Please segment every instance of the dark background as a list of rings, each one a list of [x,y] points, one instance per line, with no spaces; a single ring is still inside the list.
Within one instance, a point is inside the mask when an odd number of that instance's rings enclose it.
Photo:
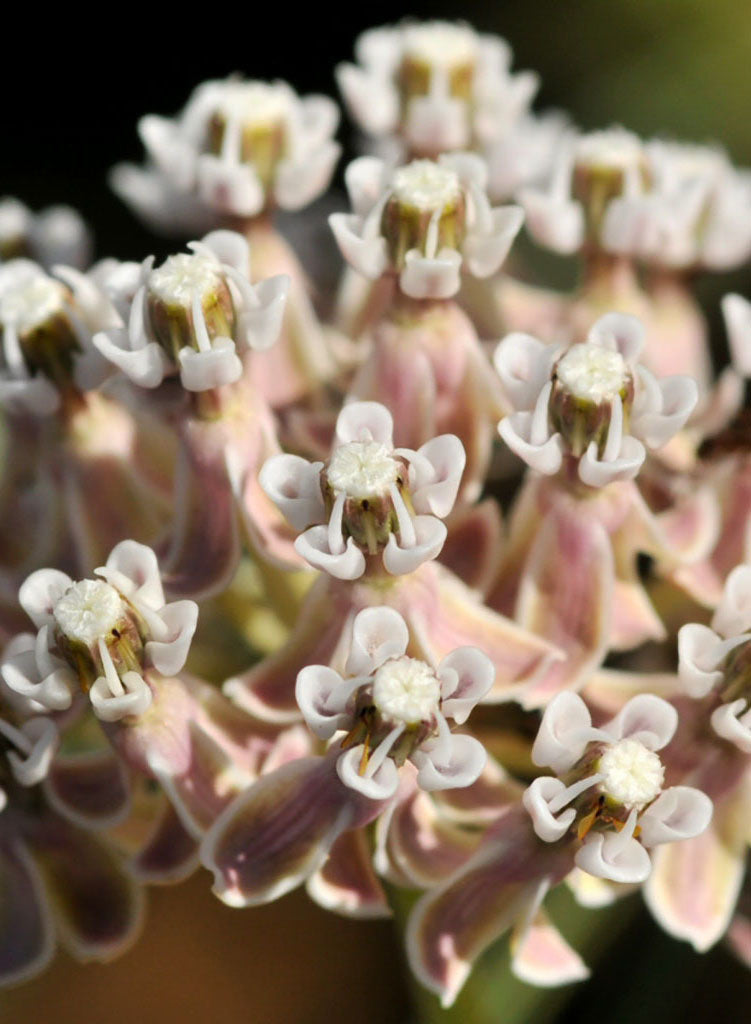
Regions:
[[[357,32],[404,16],[466,18],[478,28],[503,34],[515,48],[515,69],[535,68],[543,79],[537,107],[560,106],[586,129],[619,123],[640,132],[725,143],[737,162],[751,165],[751,5],[745,0],[507,0],[498,4],[367,5],[277,4],[117,5],[49,10],[30,4],[3,11],[0,36],[0,194],[16,194],[34,209],[56,201],[76,205],[96,230],[97,254],[139,259],[160,247],[108,190],[105,173],[116,161],[142,159],[135,123],[144,112],[176,113],[198,81],[238,71],[255,78],[285,78],[299,90],[335,93],[332,65],[351,56]],[[301,893],[256,911],[229,911],[210,898],[208,875],[201,874],[184,889],[154,892],[143,942],[113,966],[81,968],[62,956],[48,975],[0,998],[0,1020],[65,1024],[166,1024],[187,1020],[217,1024],[321,1024],[342,1020],[360,1024],[408,1020],[407,994],[390,925],[341,922],[311,906]],[[697,1020],[711,1024],[746,1020],[751,999],[751,978],[720,949],[701,959],[660,934],[632,899],[632,911],[591,913],[584,926],[603,959],[593,981],[562,993],[563,1001],[505,981],[494,1011],[460,1023],[557,1020],[574,1024]],[[732,287],[751,295],[749,268],[701,281],[699,290],[710,314],[719,296]],[[567,904],[557,921],[571,937],[575,914]]]

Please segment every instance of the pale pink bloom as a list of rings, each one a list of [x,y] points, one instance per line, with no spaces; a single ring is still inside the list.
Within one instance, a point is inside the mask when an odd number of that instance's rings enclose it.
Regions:
[[[521,210],[514,206],[492,208],[486,196],[487,170],[483,160],[469,152],[440,155],[437,161],[419,159],[394,171],[376,157],[361,157],[348,166],[346,178],[353,214],[334,214],[328,219],[344,258],[362,275],[374,281],[386,273],[398,275],[400,291],[415,299],[446,299],[459,291],[461,271],[483,278],[494,274],[504,261],[524,218]]]
[[[323,96],[300,97],[284,82],[267,83],[233,78],[205,82],[196,89],[182,112],[174,119],[148,115],[139,121],[139,131],[150,161],[145,169],[123,164],[113,171],[114,190],[146,220],[169,230],[181,221],[194,230],[200,222],[207,223],[208,216],[250,218],[273,206],[296,210],[305,206],[326,189],[340,152],[332,138],[339,118],[334,102]]]
[[[62,205],[53,206],[34,214],[17,198],[5,197],[0,200],[0,261],[4,262],[17,257],[29,257],[49,271],[59,264],[75,267],[82,270],[88,265],[92,242],[89,230],[80,215],[70,207]]]
[[[510,73],[511,53],[507,43],[499,37],[480,34],[464,23],[440,21],[405,21],[395,26],[369,29],[356,41],[357,64],[341,64],[336,68],[338,84],[351,116],[366,134],[375,138],[398,137],[408,154],[432,155],[491,142],[506,135],[527,111],[540,82],[532,72]]]

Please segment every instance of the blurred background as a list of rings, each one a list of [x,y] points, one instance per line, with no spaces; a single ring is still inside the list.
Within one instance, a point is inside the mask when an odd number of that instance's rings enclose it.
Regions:
[[[535,69],[543,79],[537,107],[561,107],[586,129],[619,123],[640,133],[723,143],[737,163],[751,166],[751,5],[741,0],[506,0],[502,3],[380,5],[222,5],[110,5],[87,11],[71,7],[45,11],[35,5],[3,13],[0,195],[17,195],[34,210],[57,201],[76,205],[96,231],[97,255],[139,259],[165,248],[138,225],[108,189],[105,175],[114,162],[143,157],[135,126],[141,113],[176,113],[198,81],[236,71],[258,78],[285,78],[301,92],[335,92],[332,69],[336,62],[351,58],[353,41],[360,30],[407,16],[459,18],[509,39],[515,53],[514,69]],[[347,921],[323,913],[298,892],[269,907],[243,912],[223,908],[209,893],[209,876],[203,873],[176,890],[152,890],[142,942],[112,966],[79,967],[62,955],[47,975],[0,996],[0,1021],[63,1024],[168,1024],[186,1020],[216,1024],[322,1024],[337,1021],[388,1023],[414,1020],[415,998],[404,973],[394,925]],[[553,993],[538,992],[507,978],[502,944],[484,957],[477,978],[450,1017],[419,995],[427,1019],[465,1024],[557,1021],[574,1024],[697,1020],[704,1022],[740,1021],[748,1017],[751,977],[720,948],[702,958],[657,932],[635,896],[615,910],[582,913],[561,893],[555,904],[556,921],[596,968],[592,981]],[[751,296],[751,269],[716,277],[698,283],[706,310],[713,315],[718,298],[731,288]]]

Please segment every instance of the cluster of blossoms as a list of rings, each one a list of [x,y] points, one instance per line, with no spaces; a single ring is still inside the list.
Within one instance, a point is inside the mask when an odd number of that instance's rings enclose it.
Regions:
[[[565,882],[585,908],[639,888],[659,924],[703,951],[725,936],[751,967],[751,923],[738,911],[748,840],[751,738],[751,450],[742,381],[751,375],[751,303],[737,294],[723,300],[732,365],[716,376],[689,274],[736,267],[751,257],[751,185],[721,150],[640,138],[619,127],[584,135],[559,115],[532,112],[537,76],[512,71],[509,47],[462,24],[434,21],[372,29],[356,43],[357,62],[336,69],[344,102],[369,147],[344,170],[351,208],[328,219],[346,266],[334,301],[315,306],[305,267],[273,222],[276,208],[298,212],[326,190],[339,156],[337,106],[326,96],[299,97],[288,84],[229,79],[201,84],[176,119],[148,116],[139,124],[149,163],[115,168],[113,188],[148,223],[187,244],[163,260],[88,262],[88,233],[75,212],[59,207],[35,216],[14,199],[0,202],[0,401],[5,421],[0,509],[0,985],[28,979],[50,961],[57,939],[81,960],[108,959],[127,947],[143,924],[143,888],[208,869],[223,902],[240,908],[268,902],[304,883],[311,898],[332,912],[365,918],[390,914],[389,886],[422,892],[405,922],[409,960],[418,979],[450,1005],[484,947],[511,930],[512,970],[531,984],[558,985],[586,977],[587,967],[544,911],[546,893]],[[582,261],[582,284],[571,296],[521,284],[503,266],[523,224],[536,242]],[[56,872],[39,867],[54,847]]]

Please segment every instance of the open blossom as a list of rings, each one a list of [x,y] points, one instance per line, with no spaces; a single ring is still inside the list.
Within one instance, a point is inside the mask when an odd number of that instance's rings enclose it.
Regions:
[[[547,345],[527,335],[511,334],[496,349],[495,364],[506,392],[516,411],[499,424],[500,434],[513,451],[539,473],[551,475],[572,466],[582,483],[599,488],[617,480],[634,479],[646,457],[646,448],[659,449],[685,425],[699,397],[695,382],[688,377],[676,376],[658,380],[638,361],[644,342],[644,330],[639,321],[629,315],[612,313],[597,320],[584,342],[565,348]]]
[[[0,930],[0,985],[16,984],[36,975],[50,963],[58,940],[79,961],[108,961],[126,950],[137,936],[142,922],[143,899],[139,888],[128,876],[110,843],[62,815],[50,802],[43,788],[59,745],[58,729],[51,719],[40,716],[29,717],[10,706],[3,691],[0,701],[0,870],[3,883],[3,912]]]
[[[310,463],[295,455],[276,455],[263,466],[259,482],[295,529],[302,531],[294,544],[298,552],[310,564],[338,578],[352,580],[360,578],[376,556],[388,573],[399,575],[410,572],[439,553],[447,534],[442,521],[452,510],[466,460],[460,440],[449,434],[434,439],[416,451],[393,447],[393,418],[384,406],[371,402],[356,402],[345,406],[337,419],[335,446],[327,463]]]
[[[141,387],[157,388],[167,376],[179,371],[182,386],[191,391],[201,391],[238,381],[243,373],[242,355],[249,349],[263,350],[273,344],[279,334],[289,280],[282,275],[251,286],[249,279],[249,256],[247,241],[235,232],[217,231],[189,245],[191,252],[173,255],[155,269],[153,256],[143,261],[130,308],[128,326],[102,331],[93,340],[98,351]]]
[[[712,802],[701,791],[685,786],[664,788],[664,767],[657,752],[671,742],[679,717],[671,704],[648,693],[632,698],[612,721],[596,729],[584,701],[576,694],[559,694],[547,707],[531,754],[536,765],[551,768],[556,777],[538,777],[527,790],[522,800],[531,817],[536,835],[546,842],[557,842],[567,836],[576,838],[575,864],[592,875],[618,882],[643,882],[652,870],[648,849],[659,844],[692,838],[705,830],[711,820]]]
[[[117,192],[144,218],[160,227],[174,230],[176,217],[194,225],[207,220],[207,211],[218,217],[251,218],[274,206],[297,211],[313,200],[327,187],[340,151],[332,136],[339,120],[336,106],[328,97],[316,95],[300,97],[284,82],[269,83],[232,78],[204,82],[194,92],[180,115],[173,119],[149,115],[140,120],[139,131],[151,164],[145,169],[123,164],[114,170],[113,183]]]
[[[96,331],[119,328],[122,322],[114,306],[92,278],[70,267],[56,267],[56,277],[49,276],[40,266],[25,258],[19,258],[0,265],[0,329],[2,345],[2,367],[0,371],[0,400],[4,407],[14,412],[29,412],[41,416],[56,413],[63,400],[78,391],[96,388],[111,372],[92,342]]]
[[[731,270],[751,257],[751,172],[737,170],[720,148],[656,140],[644,145],[645,174],[631,176],[626,191],[610,202],[604,219],[602,239],[604,247],[612,252],[627,254],[652,266],[675,269],[703,267],[713,270]]]
[[[430,156],[491,141],[508,131],[528,107],[539,85],[534,72],[510,73],[511,52],[507,43],[498,37],[478,33],[465,23],[438,21],[415,22],[407,21],[395,26],[371,29],[360,36],[355,45],[358,64],[340,64],[337,69],[337,80],[352,117],[368,136],[398,136],[409,153]]]
[[[18,599],[38,630],[36,636],[28,635],[22,645],[16,640],[13,655],[4,662],[2,672],[8,688],[48,711],[69,708],[78,690],[84,689],[96,716],[107,723],[142,714],[150,707],[154,695],[145,677],[151,667],[166,675],[174,675],[182,669],[197,620],[198,608],[191,600],[166,604],[155,555],[148,547],[125,540],[113,550],[105,566],[97,570],[98,579],[75,580],[55,569],[41,569],[31,575],[22,587]]]
[[[734,744],[746,754],[751,753],[751,688],[749,684],[749,666],[751,662],[751,566],[742,565],[735,568],[728,576],[721,599],[709,626],[694,623],[683,625],[678,634],[679,676],[685,690],[691,697],[699,699],[714,693],[717,704],[711,714],[711,725],[718,735]]]
[[[4,262],[19,257],[30,258],[49,270],[60,264],[83,269],[88,263],[91,246],[91,237],[85,223],[75,210],[67,206],[53,206],[35,214],[16,198],[6,197],[0,200],[0,261]]]
[[[232,905],[245,905],[269,901],[294,887],[320,867],[334,842],[347,830],[360,827],[379,816],[398,794],[401,775],[414,765],[416,785],[425,792],[465,787],[477,781],[486,763],[485,749],[474,737],[452,733],[447,719],[463,724],[475,704],[486,695],[493,683],[494,666],[480,650],[468,647],[453,650],[435,667],[407,654],[410,637],[406,621],[392,608],[375,607],[362,610],[352,621],[350,650],[343,676],[324,665],[308,665],[297,675],[296,696],[306,722],[320,740],[332,740],[328,753],[266,776],[225,810],[202,844],[202,860],[215,874],[218,895]],[[308,807],[304,815],[289,814],[290,805]]]
[[[361,157],[347,167],[346,181],[353,210],[353,214],[332,214],[329,221],[343,255],[354,269],[372,281],[386,274],[397,274],[401,292],[415,299],[447,299],[459,292],[461,271],[483,279],[495,273],[504,261],[524,218],[521,209],[515,206],[491,207],[486,194],[487,169],[482,159],[470,153],[442,154],[437,161],[420,159],[394,170],[375,157]]]

